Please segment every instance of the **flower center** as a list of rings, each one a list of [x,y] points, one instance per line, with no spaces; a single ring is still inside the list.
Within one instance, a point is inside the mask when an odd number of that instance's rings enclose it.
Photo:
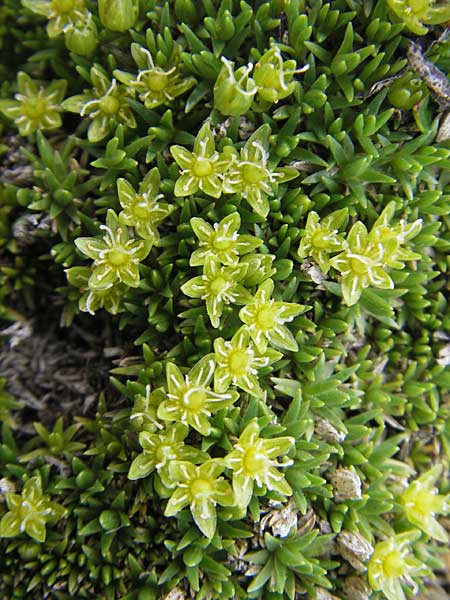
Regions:
[[[360,258],[354,257],[352,258],[351,259],[351,267],[352,271],[358,275],[363,275],[367,273],[368,267],[366,263],[362,260]]]
[[[198,177],[206,177],[210,175],[213,171],[213,167],[209,158],[203,157],[196,157],[193,168],[194,175]]]
[[[210,284],[210,293],[215,296],[218,296],[224,292],[230,285],[228,281],[225,278],[221,277],[216,277]]]
[[[240,376],[246,373],[248,369],[250,356],[246,350],[242,349],[243,350],[239,349],[232,351],[229,357],[229,368],[232,373],[236,376]]]
[[[128,262],[129,258],[128,254],[122,250],[120,249],[112,249],[108,254],[108,262],[114,266],[120,266],[127,262]]]
[[[383,569],[385,573],[388,578],[396,578],[402,576],[405,572],[405,563],[403,558],[398,550],[394,550],[385,557],[383,564]]]
[[[312,236],[311,243],[315,248],[322,249],[326,248],[329,244],[329,235],[327,235],[327,232],[317,232]]]
[[[257,313],[256,318],[256,322],[258,326],[262,329],[271,329],[276,325],[275,318],[276,316],[274,310],[270,307],[262,307]]]
[[[255,448],[251,448],[246,451],[245,456],[243,460],[245,470],[249,475],[253,475],[257,473],[265,470],[267,461],[266,457],[260,453]]]
[[[160,92],[167,87],[168,79],[168,75],[161,71],[154,70],[145,75],[145,82],[149,90],[153,92]]]
[[[149,216],[148,213],[148,209],[147,205],[142,199],[138,197],[132,209],[133,214],[138,220],[143,219]]]
[[[120,107],[120,103],[118,99],[113,96],[108,95],[101,98],[99,104],[99,108],[101,112],[107,115],[112,115],[118,112]]]
[[[205,403],[206,399],[206,394],[203,388],[194,388],[189,390],[184,394],[183,399],[183,403],[192,411],[196,412],[200,411],[203,407]]]
[[[33,119],[38,119],[43,117],[48,108],[48,103],[46,99],[42,98],[35,98],[28,100],[24,103],[22,108],[23,112],[28,118]]]
[[[199,478],[195,480],[191,483],[190,488],[191,493],[194,498],[200,496],[210,496],[213,490],[211,483],[207,480]]]
[[[243,179],[250,184],[256,184],[263,180],[266,175],[266,170],[262,167],[258,165],[252,165],[244,165],[242,172]]]
[[[212,244],[213,248],[219,251],[221,251],[226,250],[230,248],[233,242],[229,239],[218,236],[213,239],[213,240]]]
[[[156,450],[155,454],[157,459],[160,464],[164,465],[170,459],[176,459],[176,453],[172,445],[162,443]]]

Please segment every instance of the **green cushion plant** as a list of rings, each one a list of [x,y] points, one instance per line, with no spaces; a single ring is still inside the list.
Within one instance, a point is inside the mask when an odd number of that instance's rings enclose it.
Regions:
[[[448,295],[450,235],[450,152],[448,127],[450,52],[447,2],[420,0],[98,0],[4,0],[0,9],[0,155],[0,309],[2,344],[0,355],[0,596],[5,599],[241,600],[401,600],[422,592],[421,598],[447,598],[450,431],[450,317]]]

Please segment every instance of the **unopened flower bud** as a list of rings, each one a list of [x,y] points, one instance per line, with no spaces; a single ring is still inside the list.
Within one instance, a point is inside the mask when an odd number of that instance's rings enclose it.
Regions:
[[[113,31],[124,32],[133,27],[137,19],[139,7],[138,0],[98,0],[99,15],[102,23],[105,27]]]
[[[223,66],[219,74],[214,87],[214,102],[215,106],[222,114],[235,116],[245,114],[250,108],[257,90],[255,82],[249,76],[252,68],[252,64],[233,71],[234,63],[222,57]]]
[[[85,21],[71,25],[65,31],[65,40],[66,46],[70,51],[83,56],[90,56],[94,51],[98,42],[98,34],[96,25],[90,13],[89,14]]]

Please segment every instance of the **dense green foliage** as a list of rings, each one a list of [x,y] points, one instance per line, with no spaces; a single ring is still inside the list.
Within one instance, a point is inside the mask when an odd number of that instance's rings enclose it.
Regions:
[[[450,425],[449,175],[450,42],[443,25],[450,19],[449,3],[424,0],[98,0],[3,0],[0,9],[0,154],[0,313],[4,346],[0,355],[0,596],[6,600],[35,598],[128,600],[235,599],[401,600],[419,590],[447,597],[444,573],[448,565]]]

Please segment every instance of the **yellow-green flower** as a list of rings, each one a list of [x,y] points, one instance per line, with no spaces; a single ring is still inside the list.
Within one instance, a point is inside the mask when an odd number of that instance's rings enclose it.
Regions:
[[[448,2],[435,2],[435,0],[387,0],[387,4],[392,11],[406,26],[409,30],[418,35],[425,35],[428,31],[427,25],[437,25],[450,20],[450,6]]]
[[[348,219],[348,209],[341,209],[330,214],[321,220],[319,216],[315,211],[309,212],[304,233],[301,240],[298,252],[300,258],[311,257],[317,264],[323,273],[328,273],[330,266],[329,255],[342,250],[344,246],[344,233],[340,233],[339,229],[345,225]]]
[[[402,220],[396,225],[391,224],[393,220],[395,212],[395,202],[390,202],[386,206],[374,224],[368,236],[370,243],[375,245],[380,244],[386,247],[387,250],[384,255],[383,262],[386,266],[397,269],[403,269],[405,261],[421,259],[421,255],[402,247],[402,245],[417,235],[420,231],[422,227],[422,219],[418,219],[411,223]]]
[[[136,128],[136,122],[134,116],[128,104],[127,99],[130,95],[130,91],[125,86],[119,85],[115,79],[111,81],[100,66],[96,65],[91,68],[90,75],[94,88],[86,91],[82,94],[73,96],[64,101],[63,106],[66,110],[79,114],[83,116],[88,115],[92,120],[88,129],[88,141],[95,143],[104,139],[117,124],[121,123],[131,128]]]
[[[218,393],[211,390],[209,386],[214,376],[215,363],[213,354],[203,357],[184,377],[178,367],[172,363],[168,363],[166,370],[167,382],[167,398],[158,406],[157,417],[162,420],[180,422],[190,426],[205,436],[210,435],[211,427],[209,419],[213,413],[229,406],[237,400],[240,395],[235,391],[228,391],[224,393]]]
[[[221,338],[214,340],[216,367],[214,377],[214,389],[220,393],[225,392],[232,384],[256,397],[262,396],[263,392],[258,380],[258,370],[275,362],[281,358],[282,354],[267,347],[264,353],[258,353],[251,343],[249,330],[241,327],[229,342]]]
[[[261,488],[265,487],[270,490],[274,490],[283,495],[288,496],[292,495],[292,490],[279,468],[288,466],[293,462],[285,457],[281,464],[276,460],[279,456],[287,454],[296,441],[291,437],[282,437],[266,439],[260,437],[260,429],[257,419],[253,419],[245,428],[231,452],[225,458],[225,465],[233,471],[233,478],[232,483],[237,505],[244,511],[250,502],[254,489],[254,482]]]
[[[341,284],[344,301],[348,306],[355,304],[360,297],[363,290],[370,286],[385,289],[392,289],[395,285],[386,271],[384,259],[386,253],[390,252],[390,248],[397,248],[396,240],[386,240],[384,244],[375,244],[370,242],[367,230],[364,224],[357,221],[352,227],[347,237],[345,250],[330,260],[330,265],[341,272],[342,277]]]
[[[240,194],[245,198],[255,212],[261,216],[266,217],[269,211],[269,202],[267,197],[274,194],[279,183],[286,182],[298,176],[298,170],[288,167],[273,169],[268,166],[269,156],[269,141],[270,127],[266,123],[256,130],[248,140],[240,152],[240,157],[231,162],[229,169],[224,177],[223,189],[224,193]]]
[[[163,483],[166,487],[174,487],[174,482],[169,473],[169,466],[174,461],[181,461],[202,462],[209,455],[183,443],[189,432],[189,427],[181,423],[177,423],[166,428],[159,433],[153,433],[146,431],[142,431],[139,435],[139,442],[144,451],[133,460],[127,477],[132,480],[140,479],[148,476],[156,469]]]
[[[125,179],[119,178],[117,182],[119,201],[123,209],[119,215],[119,220],[126,225],[134,228],[140,237],[150,241],[153,245],[160,239],[158,227],[164,219],[172,213],[175,207],[168,204],[159,202],[163,195],[159,193],[160,177],[158,169],[155,167],[146,176],[140,185],[138,194],[134,189],[132,185]]]
[[[69,26],[85,20],[87,11],[85,5],[85,0],[22,0],[22,5],[35,13],[46,17],[49,21],[47,28],[47,33],[50,38],[58,36]]]
[[[222,193],[222,175],[229,167],[232,158],[218,153],[215,148],[215,141],[208,122],[206,122],[199,131],[195,140],[192,153],[185,148],[177,145],[170,148],[171,153],[181,170],[181,174],[176,182],[174,192],[176,196],[187,196],[196,193],[200,190],[206,194],[218,199]]]
[[[239,256],[253,251],[261,245],[263,241],[253,236],[247,235],[240,235],[238,233],[241,223],[241,219],[238,212],[234,212],[212,226],[203,219],[198,217],[194,217],[190,220],[191,226],[196,236],[199,240],[199,248],[192,253],[190,260],[190,266],[202,266],[208,258],[215,258],[224,265],[236,265],[239,261]]]
[[[215,532],[217,520],[216,509],[217,504],[224,506],[234,506],[233,492],[229,484],[223,477],[219,477],[225,467],[217,460],[211,459],[197,467],[189,462],[174,462],[169,466],[171,480],[176,483],[176,489],[173,493],[168,503],[164,514],[169,517],[174,516],[188,505],[195,522],[203,534],[208,538],[212,538]]]
[[[400,501],[403,507],[407,519],[414,525],[432,537],[444,543],[448,543],[449,536],[447,532],[434,516],[437,514],[448,514],[450,511],[450,495],[439,495],[436,487],[434,487],[442,472],[442,465],[436,465],[410,484],[400,497]]]
[[[287,97],[293,92],[295,87],[294,74],[305,71],[305,69],[297,70],[296,60],[290,59],[284,62],[280,50],[277,46],[273,45],[270,49],[265,52],[258,61],[255,66],[253,77],[258,89],[258,97],[263,100],[271,104]]]
[[[56,522],[62,518],[66,512],[66,509],[60,505],[50,500],[50,497],[43,494],[41,477],[37,476],[27,480],[20,495],[10,492],[5,493],[6,502],[9,510],[3,516],[0,522],[0,537],[15,537],[24,532],[37,541],[43,543],[46,538],[46,523]]]
[[[139,69],[137,75],[118,70],[114,70],[115,77],[135,93],[148,109],[153,109],[161,105],[169,104],[177,97],[183,94],[195,85],[196,79],[191,76],[184,76],[181,72],[178,65],[174,66],[167,70],[155,65],[151,53],[145,48],[136,44],[132,44],[131,51],[134,59]]]
[[[138,287],[140,279],[138,264],[147,257],[151,247],[151,241],[130,239],[127,227],[120,223],[113,210],[108,210],[106,224],[100,227],[107,233],[102,238],[92,237],[75,239],[75,244],[82,253],[94,260],[93,270],[88,282],[88,287],[92,290],[105,290],[111,288],[115,283],[120,282],[130,287]]]
[[[32,134],[37,130],[50,130],[57,129],[62,124],[60,113],[63,109],[61,104],[65,94],[67,82],[63,80],[55,80],[47,87],[39,85],[23,72],[19,72],[17,79],[18,92],[14,100],[0,99],[0,110],[6,117],[13,119],[19,131],[20,135],[25,136]]]
[[[88,312],[93,315],[98,310],[103,308],[112,314],[117,314],[120,308],[121,299],[126,291],[127,287],[121,283],[117,283],[105,289],[89,289],[89,279],[92,272],[89,267],[73,267],[66,270],[66,273],[69,283],[81,289],[82,295],[79,301],[79,307],[81,311]]]
[[[417,591],[417,585],[411,577],[427,574],[427,570],[421,562],[411,554],[411,544],[420,537],[420,531],[412,530],[395,536],[385,541],[377,543],[373,554],[368,564],[368,579],[373,590],[380,591],[390,600],[407,600],[401,583],[407,584]]]
[[[224,306],[230,304],[243,304],[250,295],[239,283],[245,277],[247,270],[247,264],[240,264],[232,266],[221,266],[217,259],[213,258],[208,258],[205,262],[202,275],[192,278],[181,287],[181,291],[188,296],[192,298],[200,298],[205,300],[207,312],[213,327],[218,328],[220,324],[220,318],[223,312]]]
[[[293,335],[284,324],[293,320],[295,316],[299,315],[305,311],[305,307],[298,304],[276,301],[271,298],[274,288],[273,280],[269,279],[260,285],[251,302],[250,302],[240,310],[239,317],[246,326],[256,347],[259,352],[264,353],[269,343],[273,346],[282,350],[297,351],[298,347],[297,343]]]
[[[217,78],[214,88],[214,105],[223,115],[244,115],[250,108],[257,90],[254,80],[248,76],[254,66],[251,64],[241,67],[234,71],[234,63],[230,61],[226,58],[222,57],[223,66]]]

